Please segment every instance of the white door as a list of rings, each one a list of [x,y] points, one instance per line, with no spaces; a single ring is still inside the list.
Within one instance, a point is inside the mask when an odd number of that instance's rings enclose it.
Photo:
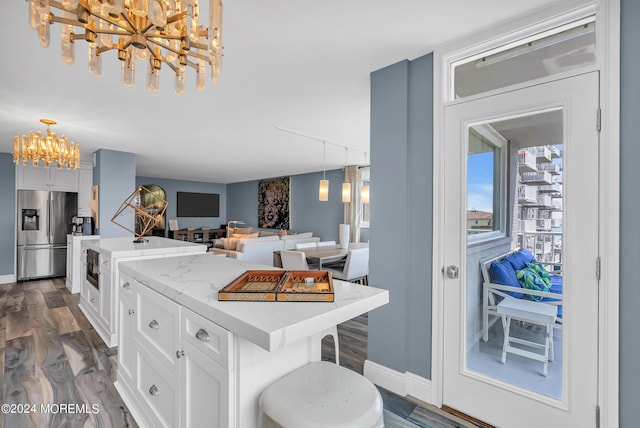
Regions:
[[[596,427],[598,363],[598,283],[596,269],[598,258],[598,133],[596,125],[599,75],[593,72],[445,107],[444,229],[443,278],[444,312],[443,405],[452,408],[499,427]],[[562,276],[562,327],[553,329],[553,350],[545,377],[542,362],[513,353],[506,353],[505,362],[501,362],[505,326],[499,316],[489,316],[488,342],[482,340],[482,283],[479,261],[511,248],[528,245],[537,258],[551,257],[553,263],[549,269]],[[544,345],[546,338],[544,325],[513,320],[508,325],[510,334]],[[514,347],[544,355],[544,348],[513,343]],[[517,167],[527,156],[530,151],[528,169]]]

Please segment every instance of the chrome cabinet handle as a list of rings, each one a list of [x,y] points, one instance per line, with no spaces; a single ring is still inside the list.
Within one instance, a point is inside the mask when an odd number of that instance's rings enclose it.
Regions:
[[[153,396],[158,396],[159,394],[159,389],[155,386],[157,385],[152,385],[149,390],[149,394]]]
[[[159,323],[154,319],[149,323],[149,327],[153,329],[159,329]]]
[[[179,350],[177,351],[176,352],[176,356],[178,359],[182,357],[185,354],[183,350]]]
[[[129,315],[131,315],[135,314],[135,311],[133,309],[129,309],[128,312]]]
[[[195,337],[201,341],[206,342],[210,341],[210,337],[207,331],[203,329],[199,329],[196,334]]]
[[[128,282],[126,282],[121,286],[125,289],[130,289],[130,283]]]

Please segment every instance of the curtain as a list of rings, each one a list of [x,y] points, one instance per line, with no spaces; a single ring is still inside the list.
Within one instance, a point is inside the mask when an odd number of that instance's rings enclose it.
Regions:
[[[350,242],[360,242],[360,229],[361,207],[360,199],[362,175],[360,166],[355,165],[345,166],[345,182],[351,183],[351,202],[344,203],[344,224],[351,224],[350,233]]]

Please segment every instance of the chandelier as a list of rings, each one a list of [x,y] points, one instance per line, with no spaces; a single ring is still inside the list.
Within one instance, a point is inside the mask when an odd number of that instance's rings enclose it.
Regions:
[[[121,62],[121,83],[128,87],[135,85],[135,60],[147,61],[146,86],[149,91],[156,92],[159,87],[159,73],[163,63],[175,73],[175,93],[183,94],[187,66],[194,68],[196,75],[196,87],[199,92],[205,88],[207,63],[210,67],[210,77],[215,84],[221,70],[222,45],[221,40],[222,0],[209,0],[209,28],[200,25],[200,0],[29,0],[29,20],[31,28],[38,31],[40,44],[48,48],[50,40],[50,23],[61,23],[62,31],[62,56],[64,61],[70,64],[75,63],[75,40],[86,40],[89,45],[89,72],[97,77],[101,74],[103,53],[110,50],[117,50],[117,57]]]
[[[80,165],[80,151],[79,146],[72,142],[67,145],[67,137],[63,135],[59,139],[55,132],[51,132],[50,125],[54,125],[58,122],[48,119],[40,119],[41,122],[47,125],[46,136],[42,135],[41,130],[34,133],[30,131],[28,136],[23,134],[21,140],[18,136],[14,136],[13,162],[18,164],[21,157],[23,166],[31,159],[33,166],[38,166],[40,160],[44,161],[45,168],[49,168],[52,163],[56,162],[58,170],[66,165],[68,169],[78,169]],[[21,150],[21,141],[22,143],[22,152]]]

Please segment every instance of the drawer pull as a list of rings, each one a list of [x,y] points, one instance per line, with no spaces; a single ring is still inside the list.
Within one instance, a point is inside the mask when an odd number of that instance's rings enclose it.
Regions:
[[[126,282],[121,286],[125,289],[130,289],[130,283],[128,282]]]
[[[176,356],[178,359],[182,357],[183,355],[184,357],[184,352],[183,350],[179,350],[177,351],[176,352]]]
[[[90,302],[93,303],[95,303],[96,298],[95,300],[95,298],[90,298]]]
[[[159,391],[157,387],[154,385],[152,385],[149,390],[149,394],[153,396],[157,396],[159,395]]]
[[[149,327],[152,329],[159,329],[159,324],[156,320],[153,320],[149,323]]]
[[[135,311],[133,309],[129,309],[128,312],[129,315],[131,315],[135,314]]]
[[[201,341],[206,342],[210,341],[210,337],[207,331],[203,329],[199,329],[196,334],[195,337]]]

